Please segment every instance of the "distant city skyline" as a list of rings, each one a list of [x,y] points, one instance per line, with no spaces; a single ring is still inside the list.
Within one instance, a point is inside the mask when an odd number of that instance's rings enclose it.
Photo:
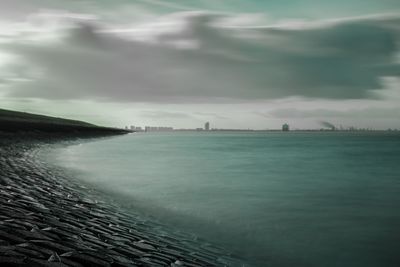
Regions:
[[[334,1],[298,0],[288,3],[276,0],[268,1],[255,0],[187,1],[176,0],[138,1],[119,0],[109,1],[14,0],[0,2],[0,103],[3,108],[82,120],[107,126],[124,127],[134,122],[138,125],[169,125],[175,128],[202,128],[207,120],[220,128],[251,129],[279,129],[285,121],[293,128],[319,129],[321,120],[347,127],[382,129],[400,128],[400,48],[400,0],[373,1],[343,0]]]
[[[300,131],[377,131],[381,130],[388,131],[398,131],[398,128],[377,129],[373,128],[361,128],[354,126],[347,126],[339,125],[337,126],[325,121],[320,121],[320,128],[291,128],[288,123],[283,123],[280,128],[266,128],[262,129],[242,128],[220,128],[216,127],[212,128],[210,126],[210,122],[206,122],[204,125],[204,128],[200,127],[194,128],[176,128],[169,126],[136,126],[132,125],[128,126],[125,126],[125,129],[128,129],[134,132],[159,132],[182,131],[236,131],[234,130],[241,131]]]

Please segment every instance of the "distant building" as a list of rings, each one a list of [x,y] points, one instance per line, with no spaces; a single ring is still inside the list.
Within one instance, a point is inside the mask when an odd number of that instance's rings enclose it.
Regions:
[[[157,131],[173,131],[173,127],[159,127],[149,126],[145,126],[145,131],[147,132],[154,131],[152,132]]]
[[[140,132],[144,131],[143,130],[142,127],[131,125],[130,128],[131,131]]]
[[[210,123],[208,122],[206,122],[204,128],[207,132],[208,131],[210,130]]]
[[[286,123],[282,125],[282,131],[289,131],[289,125]]]

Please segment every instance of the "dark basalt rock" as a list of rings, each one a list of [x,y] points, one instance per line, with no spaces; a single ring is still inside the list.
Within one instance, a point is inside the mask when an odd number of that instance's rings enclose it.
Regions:
[[[20,247],[24,249],[28,249],[36,252],[46,256],[47,257],[48,257],[53,254],[53,251],[49,249],[37,246],[31,243],[21,243],[23,244],[19,244],[15,247]],[[37,258],[42,258],[40,257],[39,257]]]
[[[10,242],[14,244],[22,243],[25,242],[25,239],[22,238],[12,234],[10,234],[4,231],[0,230],[0,239],[9,241]]]
[[[29,257],[40,259],[44,259],[46,258],[43,253],[30,249],[22,247],[23,246],[15,246],[15,251],[20,253]]]
[[[69,266],[61,262],[50,262],[46,260],[42,260],[38,259],[29,258],[25,260],[26,267],[27,266],[42,267],[67,267]]]
[[[57,253],[53,253],[48,259],[49,262],[61,262],[61,259]]]
[[[134,242],[133,245],[134,246],[141,250],[148,251],[156,251],[156,249],[151,245],[144,243],[146,241],[142,240],[138,242]]]
[[[112,249],[114,251],[131,259],[139,258],[143,255],[145,254],[145,253],[141,251],[127,246],[128,247],[116,247]]]
[[[96,257],[94,257],[85,253],[84,253],[73,252],[69,254],[65,254],[61,255],[62,257],[67,258],[71,260],[79,263],[84,265],[85,266],[95,266],[104,267],[111,266],[111,263],[113,262],[108,262]]]
[[[49,248],[47,249],[61,253],[69,252],[74,250],[74,248],[69,247],[62,245],[62,244],[46,240],[31,240],[30,242],[40,247]]]
[[[25,259],[24,257],[20,257],[4,256],[0,256],[0,266],[8,266],[12,267],[15,266],[15,267],[24,266],[25,264]]]
[[[59,257],[61,258],[61,262],[71,267],[84,267],[84,265],[82,265],[82,264],[69,259],[64,257]]]

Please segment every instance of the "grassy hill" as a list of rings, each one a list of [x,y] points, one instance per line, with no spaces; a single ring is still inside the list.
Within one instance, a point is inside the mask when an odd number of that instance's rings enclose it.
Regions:
[[[129,131],[122,129],[99,126],[82,121],[66,119],[34,114],[0,109],[0,131],[5,132],[41,132],[64,133],[82,133],[105,134],[121,134],[128,133]]]

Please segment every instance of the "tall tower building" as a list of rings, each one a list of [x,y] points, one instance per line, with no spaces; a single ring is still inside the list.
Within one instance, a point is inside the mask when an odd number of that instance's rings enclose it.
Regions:
[[[208,131],[210,130],[210,123],[208,122],[206,122],[204,128],[207,132]]]
[[[282,131],[289,131],[289,125],[286,123],[282,125]]]

